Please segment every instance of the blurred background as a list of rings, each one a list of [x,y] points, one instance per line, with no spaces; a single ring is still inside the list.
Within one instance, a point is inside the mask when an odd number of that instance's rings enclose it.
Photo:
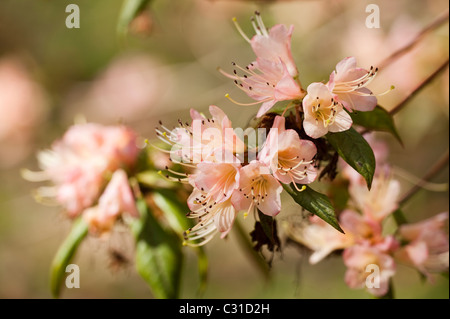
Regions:
[[[22,168],[37,169],[36,152],[49,146],[81,115],[89,121],[107,124],[126,123],[146,138],[154,138],[154,127],[160,119],[172,127],[178,118],[189,119],[189,107],[205,112],[211,103],[223,108],[236,127],[244,127],[256,112],[259,106],[244,107],[233,104],[225,98],[225,92],[242,102],[251,101],[217,71],[218,65],[230,72],[232,61],[244,66],[254,58],[251,48],[234,28],[231,18],[235,16],[249,36],[253,35],[250,18],[255,10],[260,10],[267,27],[280,23],[295,26],[292,42],[292,51],[300,72],[300,78],[305,88],[310,82],[326,81],[338,61],[347,56],[355,56],[361,67],[375,66],[396,50],[409,43],[420,31],[448,9],[447,0],[311,0],[307,1],[189,0],[154,0],[148,10],[132,23],[129,37],[120,40],[116,30],[122,0],[0,0],[0,298],[49,298],[49,267],[54,254],[70,228],[70,224],[57,207],[42,206],[33,200],[32,191],[37,185],[24,181],[19,174]],[[267,283],[241,249],[233,231],[226,240],[215,239],[205,247],[210,259],[209,283],[203,298],[372,298],[362,290],[351,290],[344,283],[345,268],[340,257],[332,257],[314,266],[309,265],[305,254],[293,245],[284,245],[282,252],[275,254],[271,270],[272,280]],[[399,177],[405,194],[414,184],[414,177],[421,178],[449,147],[449,77],[448,68],[394,117],[404,144],[403,148],[390,134],[377,134],[390,145],[389,159],[403,174]],[[82,244],[75,261],[81,268],[81,288],[63,291],[64,298],[152,298],[145,283],[134,270],[132,243],[126,232],[117,231],[108,241],[90,238]],[[380,105],[390,110],[448,58],[448,22],[424,36],[418,44],[399,59],[382,69],[370,88],[380,93],[395,84],[395,90],[379,99]],[[449,298],[449,280],[438,275],[433,283],[423,282],[415,270],[399,265],[394,281],[396,297],[401,298]],[[417,221],[448,210],[448,191],[434,192],[422,190],[403,208],[408,221]],[[181,298],[197,298],[196,256],[187,248]],[[66,6],[71,3],[80,5],[80,29],[66,29]],[[380,29],[365,27],[366,6],[372,2],[380,7]],[[279,222],[299,209],[290,198],[284,197]],[[432,180],[436,183],[448,183],[448,166]],[[250,231],[255,224],[252,217],[240,221]],[[111,257],[119,251],[125,259],[119,264]]]

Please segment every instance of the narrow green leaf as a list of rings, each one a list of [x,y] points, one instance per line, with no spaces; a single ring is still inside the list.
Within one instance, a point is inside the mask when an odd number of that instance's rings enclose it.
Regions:
[[[139,183],[147,187],[158,189],[162,188],[173,189],[178,187],[177,183],[172,182],[165,179],[159,174],[155,171],[149,170],[137,174],[136,177]]]
[[[182,236],[184,231],[192,226],[191,219],[186,218],[186,213],[189,212],[189,209],[185,203],[181,203],[176,195],[173,191],[169,190],[159,189],[155,189],[153,195],[153,199],[156,205],[164,212],[164,216],[174,231]]]
[[[74,256],[78,247],[87,234],[88,232],[88,226],[81,217],[74,221],[72,228],[68,236],[59,248],[52,262],[50,272],[50,282],[51,292],[54,298],[58,298],[60,295],[63,280],[64,280],[66,272],[66,268],[70,263]]]
[[[160,189],[154,191],[153,198],[155,203],[164,213],[165,217],[173,230],[181,237],[185,230],[193,226],[192,219],[186,218],[186,212],[190,211],[185,202],[181,203],[176,195],[173,191]],[[201,294],[206,289],[208,272],[208,260],[203,248],[204,247],[196,247],[195,249],[198,259],[199,285],[199,289],[198,293]]]
[[[378,131],[382,131],[391,133],[399,142],[399,143],[403,145],[401,138],[396,128],[394,120],[391,114],[381,106],[377,105],[374,110],[366,112],[355,112],[349,113],[352,118],[354,124],[362,126],[369,130]]]
[[[137,200],[137,206],[140,214],[140,218],[132,223],[131,228],[136,240],[136,268],[141,277],[147,282],[153,293],[158,298],[179,298],[179,293],[183,256],[181,250],[181,243],[178,237],[172,232],[164,230],[149,210],[144,200]]]
[[[127,34],[130,22],[143,10],[144,10],[151,0],[124,0],[120,13],[118,22],[117,27],[117,31],[119,35],[123,37]]]
[[[283,183],[284,188],[291,197],[301,206],[308,211],[312,213],[322,219],[340,232],[344,233],[339,224],[334,212],[334,209],[330,201],[327,196],[318,192],[307,186],[303,191],[299,192],[296,189],[293,184],[288,185]],[[298,185],[298,188],[302,187],[302,185]]]
[[[373,152],[370,146],[360,133],[359,134],[355,129],[351,128],[348,130],[337,133],[329,133],[326,135],[329,142],[338,153],[338,155],[366,179],[369,190],[371,187],[376,164]]]

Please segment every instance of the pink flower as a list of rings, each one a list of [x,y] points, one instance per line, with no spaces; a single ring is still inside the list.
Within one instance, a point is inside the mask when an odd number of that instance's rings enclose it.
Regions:
[[[258,209],[263,213],[270,216],[275,216],[281,211],[281,205],[280,194],[282,191],[282,187],[278,181],[269,172],[269,168],[259,161],[252,161],[251,163],[241,168],[240,173],[239,188],[232,197],[233,204],[237,211],[246,211],[246,215],[251,211]]]
[[[191,211],[191,212],[186,215],[190,218],[198,218],[198,223],[193,227],[185,231],[184,236],[185,240],[185,244],[192,246],[200,246],[205,244],[211,240],[218,230],[221,234],[221,238],[224,238],[232,228],[237,212],[231,202],[231,198],[228,199],[219,203],[214,201],[212,198],[207,196],[207,193],[195,188],[194,189],[188,200],[188,205]]]
[[[342,105],[336,101],[327,86],[321,83],[313,83],[308,86],[307,91],[308,93],[303,100],[304,117],[303,126],[307,135],[313,138],[318,138],[330,132],[339,132],[347,130],[352,126],[352,120],[349,114],[343,109]]]
[[[377,104],[377,99],[370,90],[365,87],[370,83],[377,73],[378,69],[373,69],[373,67],[368,71],[362,68],[356,67],[356,59],[353,57],[348,57],[340,61],[336,66],[336,70],[331,73],[329,81],[327,85],[329,89],[334,95],[336,101],[343,104],[346,109],[350,111],[354,110],[363,111],[370,111],[374,109]]]
[[[195,186],[205,192],[207,198],[220,203],[230,198],[234,191],[239,185],[239,169],[241,165],[238,163],[218,163],[206,161],[198,164],[193,179]]]
[[[259,12],[256,10],[255,15],[256,19],[252,17],[252,24],[256,33],[256,35],[250,40],[237,23],[235,18],[233,21],[236,27],[245,40],[250,43],[253,50],[257,58],[277,63],[281,60],[285,64],[288,71],[291,76],[294,77],[298,76],[298,71],[291,52],[291,39],[294,27],[292,24],[289,29],[284,25],[274,25],[269,31],[265,26]]]
[[[130,169],[135,164],[139,150],[136,144],[136,134],[128,128],[120,126],[104,126],[96,124],[81,124],[70,127],[61,140],[54,142],[50,150],[42,151],[37,155],[42,172],[23,171],[24,178],[33,181],[42,181],[49,180],[53,182],[54,187],[42,187],[37,190],[37,197],[42,198],[54,198],[58,203],[63,205],[71,217],[76,216],[85,209],[93,205],[100,194],[101,189],[104,185],[107,174],[122,168]]]
[[[40,85],[33,80],[31,73],[20,59],[10,56],[2,56],[0,59],[0,120],[0,168],[8,168],[17,164],[30,154],[33,148],[33,142],[37,134],[38,129],[42,129],[41,125],[47,104],[47,99],[45,93]]]
[[[429,272],[439,272],[448,271],[449,263],[449,243],[448,236],[443,229],[448,218],[448,213],[445,212],[423,221],[413,224],[402,225],[399,231],[401,238],[409,242],[406,246],[402,247],[396,256],[400,260],[415,267],[430,278]]]
[[[393,258],[374,247],[362,245],[356,245],[345,249],[343,254],[344,262],[348,269],[347,270],[345,276],[345,282],[350,288],[359,289],[366,287],[369,293],[379,297],[385,295],[389,289],[389,279],[395,274],[396,266]]]
[[[300,223],[289,223],[287,229],[287,233],[290,238],[305,246],[313,252],[310,256],[309,261],[310,264],[315,264],[319,262],[335,250],[343,249],[354,244],[353,237],[348,234],[342,234],[324,221],[316,216],[312,216],[308,221],[303,221]]]
[[[231,101],[239,105],[253,105],[262,103],[256,117],[260,117],[269,111],[276,103],[280,101],[301,99],[304,94],[299,85],[291,76],[285,64],[281,60],[277,61],[273,61],[257,58],[257,60],[245,68],[240,67],[233,63],[239,69],[243,72],[241,76],[235,69],[233,75],[227,73],[221,70],[222,74],[234,80],[235,85],[250,97],[258,102],[245,104],[237,102],[226,95]]]
[[[245,68],[232,64],[239,69],[239,73],[235,68],[233,76],[219,69],[224,75],[234,80],[236,86],[258,102],[245,104],[237,102],[226,95],[232,102],[241,105],[253,105],[262,103],[257,115],[259,117],[266,113],[272,108],[274,104],[280,101],[302,99],[305,94],[298,80],[298,71],[292,56],[291,49],[291,38],[293,30],[292,24],[289,28],[283,25],[276,25],[268,31],[263,22],[259,12],[256,12],[256,21],[252,18],[252,22],[256,35],[250,40],[237,23],[235,18],[233,20],[238,30],[245,40],[250,43],[257,58]]]
[[[362,179],[358,182],[354,180],[349,187],[349,192],[352,199],[364,215],[375,221],[380,222],[387,216],[395,211],[398,207],[398,198],[400,194],[400,184],[397,180],[393,179],[388,170],[380,170],[375,176],[373,180],[372,187],[370,192]]]
[[[316,146],[311,141],[301,140],[296,131],[291,129],[285,130],[285,118],[281,116],[277,116],[274,121],[271,131],[269,133],[264,146],[260,153],[259,160],[269,166],[273,173],[274,177],[278,179],[281,183],[288,184],[293,183],[308,184],[314,181],[317,176],[317,171],[313,163],[313,159],[317,152]]]
[[[376,221],[366,216],[347,209],[340,214],[339,219],[341,226],[354,244],[368,245],[374,247],[383,252],[392,252],[398,249],[398,243],[392,235],[388,235],[386,236],[382,234],[382,225],[380,221]]]
[[[134,218],[139,216],[135,202],[135,199],[128,181],[127,174],[122,170],[120,169],[115,171],[103,194],[99,197],[98,205],[87,209],[83,212],[83,217],[87,222],[92,233],[101,234],[110,231],[119,215],[123,213],[127,213]]]
[[[229,119],[219,107],[212,105],[208,108],[213,118],[209,119],[192,108],[190,112],[192,123],[183,123],[179,120],[180,127],[170,130],[161,123],[161,129],[157,128],[156,132],[159,139],[171,146],[170,154],[171,158],[174,162],[191,163],[199,163],[207,159],[212,160],[211,156],[218,151],[224,151],[220,154],[232,154],[243,153],[245,149],[245,145],[241,139],[235,134]]]

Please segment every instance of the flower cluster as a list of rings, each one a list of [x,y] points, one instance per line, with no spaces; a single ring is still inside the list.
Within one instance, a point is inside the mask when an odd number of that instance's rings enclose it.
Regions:
[[[232,63],[236,67],[231,74],[219,69],[224,75],[234,80],[237,87],[257,102],[247,104],[239,103],[227,96],[232,101],[240,105],[253,105],[262,103],[256,117],[260,117],[269,111],[278,101],[292,101],[296,104],[302,106],[304,115],[303,126],[307,135],[316,139],[323,136],[329,132],[339,132],[347,130],[352,126],[352,119],[346,111],[372,111],[377,104],[377,98],[367,87],[379,70],[373,66],[368,70],[358,67],[354,57],[348,57],[339,62],[326,84],[318,82],[310,84],[305,92],[300,83],[298,69],[293,59],[291,51],[291,38],[293,30],[293,26],[276,25],[269,30],[265,26],[259,13],[257,11],[252,21],[256,34],[250,40],[234,19],[235,24],[238,30],[247,42],[249,42],[256,56],[256,60],[244,68]]]
[[[280,194],[282,190],[281,184],[308,184],[315,180],[317,173],[314,163],[317,148],[311,141],[301,140],[296,131],[285,128],[285,117],[277,116],[265,141],[257,151],[251,149],[243,142],[243,138],[234,132],[229,119],[218,106],[210,106],[211,118],[207,118],[196,111],[191,109],[192,122],[183,124],[180,120],[180,126],[170,131],[163,125],[156,130],[158,137],[171,146],[170,155],[173,162],[179,163],[192,170],[192,173],[179,173],[167,167],[166,179],[192,184],[193,190],[188,200],[188,204],[191,211],[187,216],[193,218],[198,218],[198,224],[185,232],[186,245],[202,245],[212,239],[216,231],[220,232],[223,238],[230,230],[238,212],[244,211],[245,215],[257,209],[269,216],[276,216],[281,210]],[[248,160],[251,153],[255,153],[255,158]]]
[[[128,182],[127,171],[133,168],[136,163],[139,151],[136,143],[137,135],[131,130],[122,126],[103,126],[98,124],[88,123],[71,126],[61,139],[54,142],[51,149],[39,152],[38,159],[42,172],[23,171],[24,177],[31,181],[51,181],[53,186],[40,187],[36,191],[36,199],[46,202],[55,202],[63,206],[72,219],[80,215],[88,222],[91,232],[98,233],[109,231],[119,215],[124,212],[128,213],[132,216],[138,216],[134,196]]]
[[[427,276],[432,272],[441,272],[448,269],[448,263],[449,245],[448,236],[444,231],[445,222],[448,218],[448,213],[442,213],[427,220],[414,224],[406,224],[399,227],[398,234],[386,234],[383,228],[383,222],[398,209],[400,186],[399,182],[393,178],[390,167],[381,160],[385,158],[385,147],[375,153],[381,167],[377,172],[374,179],[372,189],[368,190],[362,177],[347,165],[343,170],[349,183],[350,204],[339,216],[339,222],[345,233],[340,233],[320,219],[315,216],[306,221],[299,224],[294,223],[287,225],[287,233],[289,237],[313,251],[308,261],[314,265],[335,250],[343,250],[343,259],[347,269],[345,276],[345,281],[350,288],[360,289],[366,287],[369,292],[376,296],[383,296],[388,292],[390,280],[396,271],[396,263],[400,262],[414,267]],[[373,281],[368,277],[374,265],[379,271],[378,276]]]

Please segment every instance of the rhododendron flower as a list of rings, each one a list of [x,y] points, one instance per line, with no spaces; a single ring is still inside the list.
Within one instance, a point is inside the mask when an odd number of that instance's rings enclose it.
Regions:
[[[303,100],[304,117],[303,126],[307,135],[313,138],[318,138],[330,132],[339,132],[347,130],[352,126],[352,120],[350,116],[343,108],[342,104],[336,101],[327,86],[321,83],[313,83],[308,86],[307,91],[308,93]]]
[[[400,260],[415,267],[430,278],[429,272],[439,272],[448,271],[449,265],[449,243],[448,236],[443,229],[448,218],[448,213],[445,212],[423,221],[417,223],[402,225],[399,230],[400,236],[405,240],[409,242],[406,246],[402,247],[396,255]]]
[[[358,68],[356,65],[356,59],[353,57],[348,57],[340,61],[336,66],[336,70],[331,73],[329,81],[327,85],[329,89],[334,95],[336,101],[343,104],[346,109],[350,111],[354,110],[363,111],[371,111],[377,106],[377,99],[370,90],[365,87],[370,83],[377,73],[378,68],[372,68],[368,71],[362,68]]]
[[[219,203],[214,201],[211,197],[208,197],[206,192],[195,188],[189,198],[188,203],[191,212],[187,214],[187,217],[192,218],[198,218],[198,223],[193,227],[185,231],[184,236],[185,240],[185,244],[192,246],[197,246],[204,245],[212,239],[218,230],[221,234],[221,238],[225,237],[231,229],[237,214],[237,212],[232,203],[231,198],[228,199]]]
[[[42,181],[49,180],[54,183],[54,187],[43,187],[37,190],[38,197],[53,198],[60,204],[64,206],[70,216],[75,216],[79,214],[85,209],[93,205],[100,194],[101,189],[104,185],[106,173],[111,173],[120,168],[130,168],[135,164],[139,150],[136,144],[136,134],[128,128],[121,126],[104,126],[90,123],[74,125],[64,134],[63,138],[53,143],[51,149],[38,153],[38,160],[43,172],[33,172],[27,171],[23,172],[25,178],[32,181]]]
[[[99,197],[98,205],[87,209],[83,212],[83,217],[87,222],[92,233],[101,234],[111,230],[117,218],[123,213],[127,213],[134,218],[139,216],[135,202],[135,199],[129,184],[126,173],[120,169],[115,171],[103,194]]]
[[[238,163],[218,163],[205,161],[197,165],[197,169],[194,175],[193,180],[195,187],[202,190],[207,194],[207,198],[215,201],[216,202],[222,202],[230,198],[235,189],[237,189],[239,185],[239,169],[241,165]]]
[[[293,28],[292,24],[289,28],[283,25],[276,25],[268,31],[265,27],[259,12],[256,12],[256,21],[252,18],[252,23],[257,34],[250,40],[237,23],[235,19],[233,19],[238,30],[247,42],[251,44],[253,50],[256,55],[256,60],[244,68],[233,63],[239,70],[239,72],[235,69],[232,75],[225,72],[219,69],[224,75],[234,80],[236,86],[258,102],[245,104],[237,102],[226,95],[233,102],[240,105],[253,105],[262,103],[256,117],[260,117],[271,109],[276,102],[288,100],[295,100],[303,98],[305,94],[298,80],[298,71],[292,56],[291,49],[291,39]]]
[[[380,222],[387,216],[395,211],[398,207],[398,198],[400,194],[400,184],[397,180],[393,179],[390,173],[386,169],[379,172],[375,175],[370,192],[362,179],[357,182],[355,180],[350,184],[349,189],[350,194],[353,200],[364,215],[376,221]]]
[[[229,119],[219,107],[212,105],[208,108],[213,118],[207,118],[192,108],[190,112],[192,120],[191,124],[179,122],[180,126],[171,131],[160,122],[162,130],[157,127],[156,131],[158,138],[172,147],[169,152],[173,161],[187,163],[199,163],[206,159],[211,159],[211,156],[219,149],[232,154],[241,153],[245,152],[245,145],[234,132]]]
[[[359,289],[366,287],[370,293],[376,296],[383,296],[389,291],[389,279],[395,274],[396,266],[393,258],[387,254],[374,247],[362,245],[356,245],[345,249],[343,256],[344,262],[348,269],[347,269],[345,276],[345,282],[350,288]],[[367,277],[372,274],[372,267],[378,267],[380,273],[372,278]]]
[[[252,24],[256,33],[251,39],[245,34],[237,23],[235,18],[233,21],[235,23],[236,27],[245,40],[250,43],[255,54],[258,58],[277,63],[280,59],[285,64],[290,76],[295,77],[299,74],[291,52],[291,39],[294,27],[292,24],[288,29],[285,25],[277,24],[267,31],[260,14],[257,10],[255,14],[256,19],[252,17]]]
[[[369,245],[378,249],[384,252],[390,252],[395,251],[398,247],[398,243],[392,235],[388,235],[386,236],[382,234],[382,225],[380,221],[376,221],[362,214],[360,214],[348,209],[342,212],[339,217],[340,225],[344,230],[346,235],[350,237],[353,244]]]
[[[42,87],[32,79],[32,74],[18,57],[0,55],[0,112],[1,116],[0,121],[0,169],[7,168],[15,165],[26,157],[33,148],[33,142],[44,116],[45,111],[48,101],[45,93]]]
[[[260,153],[259,160],[263,162],[270,167],[273,173],[274,177],[284,184],[288,184],[293,183],[296,188],[295,183],[304,184],[308,184],[314,181],[317,176],[317,171],[313,163],[313,159],[317,152],[316,146],[311,141],[301,140],[296,131],[291,129],[285,130],[285,118],[281,116],[276,116],[273,126],[269,133],[264,146]]]
[[[343,234],[321,219],[316,216],[311,216],[308,221],[304,221],[301,223],[289,224],[287,228],[288,236],[292,239],[305,246],[313,252],[309,259],[309,264],[316,264],[327,256],[333,251],[346,248],[354,244],[353,237],[348,234]]]
[[[226,95],[231,101],[239,105],[249,105],[262,104],[256,116],[260,117],[271,109],[276,103],[280,101],[301,99],[304,95],[298,83],[293,79],[284,63],[280,60],[276,62],[259,58],[245,68],[240,67],[233,63],[236,66],[244,73],[241,76],[235,69],[233,75],[227,73],[221,70],[222,74],[234,80],[237,87],[243,91],[250,97],[258,102],[244,104],[237,102]]]
[[[240,173],[239,188],[232,197],[233,204],[238,211],[246,211],[247,214],[255,209],[259,209],[263,213],[270,216],[275,216],[281,211],[281,205],[280,194],[282,191],[282,187],[278,181],[270,174],[267,166],[258,161],[252,161],[251,163],[241,168]]]

